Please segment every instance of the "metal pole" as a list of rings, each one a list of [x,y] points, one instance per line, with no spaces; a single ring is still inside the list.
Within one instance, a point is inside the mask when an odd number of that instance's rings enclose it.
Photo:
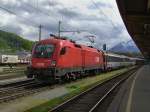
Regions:
[[[58,37],[60,37],[61,27],[61,21],[59,21],[58,26]]]
[[[41,39],[41,30],[42,26],[40,24],[39,26],[39,42]]]

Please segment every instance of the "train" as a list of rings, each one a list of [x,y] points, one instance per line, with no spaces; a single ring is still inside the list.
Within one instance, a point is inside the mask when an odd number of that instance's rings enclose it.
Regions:
[[[0,57],[0,65],[3,65],[1,66],[6,65],[12,66],[15,65],[19,63],[18,56],[16,55],[11,55],[1,54]]]
[[[111,53],[105,53],[106,60],[107,64],[107,70],[111,70],[116,69],[123,67],[135,65],[137,64],[135,58],[132,58],[127,56]],[[138,61],[138,58],[137,59]]]
[[[12,63],[12,64],[17,63],[19,62],[18,57],[17,55],[0,55],[0,62],[1,64]]]
[[[30,56],[26,57],[21,57],[17,55],[13,54],[14,55],[10,54],[0,54],[0,66],[4,66],[7,65],[11,67],[14,66],[22,64],[28,64],[30,61]]]
[[[41,81],[52,82],[57,80],[58,81],[66,80],[75,79],[86,76],[88,74],[96,74],[101,72],[110,70],[115,69],[126,66],[130,66],[135,65],[136,61],[135,60],[131,58],[126,56],[108,53],[101,50],[99,50],[90,46],[81,45],[76,43],[76,42],[68,40],[63,38],[59,38],[55,36],[50,37],[52,38],[45,39],[40,41],[33,47],[32,52],[31,61],[28,67],[27,68],[26,74],[28,78],[33,78],[37,79]]]

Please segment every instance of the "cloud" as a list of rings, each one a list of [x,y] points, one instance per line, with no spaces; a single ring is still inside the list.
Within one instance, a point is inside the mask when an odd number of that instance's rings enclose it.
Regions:
[[[91,4],[87,7],[94,10],[97,10],[97,8],[98,7],[109,8],[113,8],[112,4],[109,4],[105,2],[96,2],[96,3],[97,7],[94,7],[96,6],[94,5],[95,3],[94,1],[94,4],[93,4]],[[93,1],[92,0],[92,2],[93,2]]]
[[[40,0],[36,1],[22,0],[1,0],[1,2],[0,7],[4,7],[13,12],[15,12],[16,15],[11,14],[1,9],[0,10],[0,24],[4,25],[4,27],[0,28],[0,29],[16,33],[24,38],[26,38],[32,40],[38,40],[38,27],[41,23],[42,27],[42,38],[48,38],[48,37],[50,33],[57,34],[58,30],[58,21],[61,20],[62,22],[61,26],[62,30],[84,30],[84,32],[76,33],[62,33],[63,36],[67,36],[73,39],[78,40],[82,40],[83,43],[89,43],[89,40],[87,38],[83,38],[87,35],[94,35],[96,36],[95,41],[96,46],[102,47],[102,45],[106,43],[109,47],[111,47],[118,43],[122,41],[126,41],[130,39],[130,37],[126,30],[126,29],[121,19],[119,12],[115,3],[115,0],[107,0],[109,1],[104,0],[98,1],[99,0],[94,0],[98,7],[94,7],[96,6],[90,1],[92,0],[57,0]]]
[[[72,18],[72,20],[75,16],[75,18],[80,16],[80,13],[74,11],[70,9],[64,8],[62,9],[61,9],[57,12],[59,13],[63,16],[65,17]]]

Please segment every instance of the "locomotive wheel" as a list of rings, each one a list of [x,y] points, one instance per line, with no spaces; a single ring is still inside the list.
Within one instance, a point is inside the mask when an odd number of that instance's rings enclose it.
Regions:
[[[76,79],[76,74],[75,73],[71,73],[70,76],[71,80],[75,81],[77,78]]]
[[[70,75],[69,74],[65,74],[65,75],[61,77],[62,82],[66,83],[64,82],[70,82]]]
[[[77,79],[81,79],[82,77],[81,73],[76,73],[76,77]]]
[[[94,71],[94,75],[98,75],[100,72],[101,71],[97,69],[95,70]]]

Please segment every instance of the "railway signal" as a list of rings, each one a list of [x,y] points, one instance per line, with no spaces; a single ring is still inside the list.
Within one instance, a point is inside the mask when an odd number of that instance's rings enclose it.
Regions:
[[[106,51],[107,49],[107,47],[105,43],[103,46],[103,50]]]

